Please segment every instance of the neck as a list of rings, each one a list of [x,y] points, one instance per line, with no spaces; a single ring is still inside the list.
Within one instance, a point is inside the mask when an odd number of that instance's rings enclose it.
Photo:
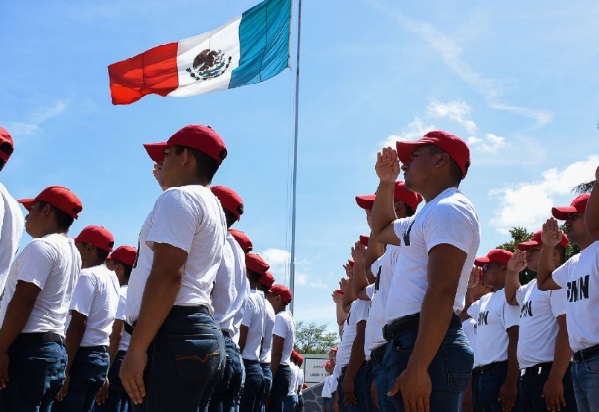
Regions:
[[[457,188],[458,186],[454,183],[442,180],[438,181],[433,180],[432,184],[428,185],[425,189],[417,191],[423,198],[427,203],[436,198],[440,194],[447,189],[452,187]]]

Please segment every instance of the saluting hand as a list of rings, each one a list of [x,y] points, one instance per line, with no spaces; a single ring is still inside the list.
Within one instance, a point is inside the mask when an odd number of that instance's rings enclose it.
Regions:
[[[377,161],[375,166],[375,170],[377,175],[381,181],[390,182],[395,182],[400,172],[399,162],[397,152],[390,147],[387,147],[377,154]]]
[[[518,250],[513,253],[507,264],[507,270],[511,272],[520,272],[525,269],[527,265],[526,260],[526,252]]]
[[[562,238],[563,234],[559,228],[556,218],[550,217],[543,226],[542,230],[541,239],[544,245],[551,247],[558,245]]]

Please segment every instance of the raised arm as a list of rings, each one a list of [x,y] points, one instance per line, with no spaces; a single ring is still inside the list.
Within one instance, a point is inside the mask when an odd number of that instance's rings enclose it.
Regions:
[[[541,239],[543,243],[540,255],[537,276],[537,286],[539,290],[556,290],[562,288],[552,279],[552,273],[555,269],[555,266],[553,256],[555,246],[559,243],[563,235],[563,234],[559,228],[556,220],[552,217],[543,224]]]
[[[587,205],[585,213],[585,222],[587,227],[587,231],[592,240],[599,240],[599,188],[595,182],[595,184],[590,195]],[[599,178],[599,167],[597,167],[595,174],[595,179],[597,183],[598,176]]]
[[[519,251],[514,252],[507,264],[507,272],[505,280],[505,290],[504,288],[506,302],[511,305],[518,306],[516,295],[517,290],[519,289],[521,285],[519,279],[519,272],[526,268],[526,252],[518,250]]]
[[[377,160],[375,168],[377,175],[380,180],[373,206],[371,218],[372,224],[372,235],[376,241],[387,244],[400,245],[400,239],[394,234],[393,223],[396,218],[394,207],[394,189],[395,183],[400,171],[397,152],[391,148],[387,147],[377,154]]]

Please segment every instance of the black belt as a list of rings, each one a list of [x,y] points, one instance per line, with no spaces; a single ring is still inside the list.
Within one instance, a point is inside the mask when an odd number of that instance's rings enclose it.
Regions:
[[[472,371],[472,377],[475,378],[481,374],[481,367],[479,366],[475,367],[474,367]]]
[[[573,358],[575,362],[579,362],[588,359],[593,356],[599,354],[599,344],[587,348],[579,351],[578,351],[573,354]]]
[[[375,363],[379,365],[382,364],[387,345],[383,344],[371,352],[370,357]]]
[[[491,363],[486,365],[482,365],[478,368],[480,368],[480,374],[483,374],[488,372],[491,370],[503,367],[507,367],[508,362],[507,360],[505,361],[500,361]]]
[[[82,351],[85,352],[93,352],[91,351],[98,352],[106,352],[108,347],[105,345],[100,345],[96,346],[81,346],[78,348],[78,352]]]
[[[420,318],[420,313],[416,313],[418,314],[404,316],[395,320],[389,324],[386,324],[383,328],[383,336],[385,340],[390,341],[394,339],[398,334],[408,332],[417,332],[419,328]],[[460,317],[453,313],[448,328],[456,329],[461,328],[462,324]]]
[[[553,362],[547,362],[543,363],[540,363],[530,367],[520,369],[520,376],[540,375],[541,374],[543,370],[550,370],[550,369],[553,364]]]
[[[60,335],[56,333],[52,332],[39,332],[37,333],[22,333],[18,335],[14,342],[14,343],[21,344],[37,343],[46,342],[54,342],[59,344],[64,345],[64,338]]]

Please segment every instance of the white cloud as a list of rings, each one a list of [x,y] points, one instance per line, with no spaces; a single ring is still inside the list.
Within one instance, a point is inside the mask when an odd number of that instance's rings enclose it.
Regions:
[[[473,150],[480,150],[481,152],[493,154],[510,146],[506,141],[504,137],[498,136],[494,134],[487,133],[484,138],[480,138],[473,136],[467,138],[467,142]]]
[[[380,144],[380,147],[389,147],[396,148],[396,141],[413,141],[418,139],[428,132],[437,129],[434,124],[426,124],[423,120],[416,116],[408,125],[407,127],[401,134],[388,136],[385,141]]]
[[[275,278],[277,283],[289,284],[289,272],[290,252],[281,249],[269,248],[264,251],[259,253],[270,266],[270,271]],[[302,285],[300,286],[323,288],[327,289],[330,287],[320,280],[313,280],[313,277],[305,273],[307,268],[312,265],[307,261],[297,262],[296,260],[295,281],[295,286]]]
[[[43,131],[41,125],[50,119],[63,113],[71,103],[69,98],[66,100],[58,100],[49,106],[35,110],[28,120],[23,122],[8,122],[7,127],[13,136],[26,137],[38,134]]]
[[[448,118],[456,122],[464,127],[468,133],[475,134],[477,130],[477,127],[475,123],[467,118],[471,111],[470,106],[463,101],[454,100],[446,103],[443,103],[435,99],[433,99],[427,108],[427,113],[436,118]]]
[[[490,195],[499,200],[498,208],[490,223],[498,232],[506,234],[513,226],[522,226],[532,231],[537,231],[550,215],[552,206],[568,205],[576,195],[572,192],[573,188],[581,183],[593,180],[595,170],[599,161],[599,156],[593,155],[586,160],[573,163],[561,170],[554,168],[542,172],[541,180],[532,182],[526,182],[513,186],[490,191]]]

